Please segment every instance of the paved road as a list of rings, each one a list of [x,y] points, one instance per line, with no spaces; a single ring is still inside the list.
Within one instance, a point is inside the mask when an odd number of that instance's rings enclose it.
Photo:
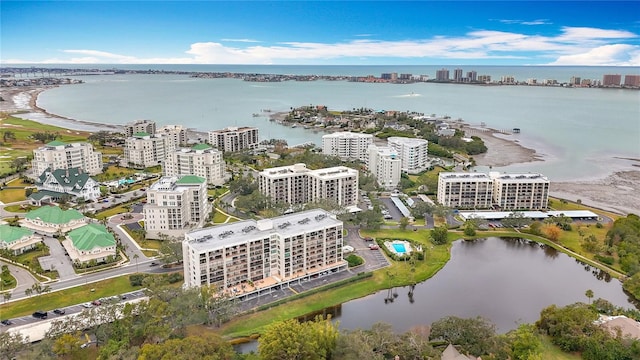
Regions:
[[[67,252],[59,241],[55,238],[48,236],[43,236],[44,243],[49,247],[50,255],[38,258],[39,262],[43,270],[57,270],[61,280],[77,277],[78,276],[75,272],[70,259],[66,254]]]
[[[13,300],[16,297],[20,294],[24,295],[24,291],[28,288],[32,287],[37,281],[30,272],[23,268],[6,262],[0,261],[0,265],[7,265],[12,275],[16,278],[17,284],[15,289],[11,290]],[[2,302],[5,299],[0,299]]]
[[[385,207],[389,212],[389,214],[394,218],[388,220],[392,221],[398,221],[398,223],[403,216],[402,214],[393,202],[389,197],[380,197],[379,200],[383,203]]]
[[[348,233],[346,239],[345,244],[354,247],[356,254],[365,260],[363,267],[354,269],[357,272],[370,272],[390,265],[382,250],[370,250],[368,245],[372,242],[367,242],[359,236],[359,228],[354,226],[355,227],[347,227]]]

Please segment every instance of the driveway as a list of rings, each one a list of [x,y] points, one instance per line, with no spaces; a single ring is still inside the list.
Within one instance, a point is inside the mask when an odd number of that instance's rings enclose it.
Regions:
[[[385,207],[389,212],[389,214],[393,217],[392,221],[400,221],[400,220],[403,216],[402,214],[393,202],[389,197],[382,197],[378,199],[383,203]]]
[[[55,238],[48,236],[43,236],[44,243],[50,248],[50,255],[37,258],[43,270],[57,270],[61,280],[77,277],[78,276],[75,272],[69,257],[66,255],[66,251],[60,242]]]
[[[0,265],[7,265],[11,273],[17,281],[17,287],[11,290],[12,298],[20,295],[21,293],[24,297],[24,291],[27,289],[32,287],[37,281],[30,272],[21,267],[11,264],[7,262],[0,261]],[[4,301],[4,299],[0,299],[0,301]]]
[[[376,270],[390,265],[382,250],[373,250],[369,249],[369,245],[372,242],[367,242],[359,236],[358,227],[347,227],[348,233],[346,239],[345,244],[354,247],[354,253],[364,259],[364,263],[363,268],[356,268],[352,270],[355,272],[361,272],[363,271],[368,272]]]

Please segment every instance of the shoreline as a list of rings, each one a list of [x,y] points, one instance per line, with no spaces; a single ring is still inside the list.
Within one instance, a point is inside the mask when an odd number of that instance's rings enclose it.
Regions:
[[[550,195],[556,197],[574,201],[581,200],[583,204],[622,214],[633,213],[640,214],[640,170],[631,169],[614,171],[598,179],[552,182]],[[21,88],[0,88],[0,95],[6,101],[0,101],[0,111],[19,117],[47,124],[63,127],[71,130],[92,132],[101,131],[121,131],[123,126],[102,124],[69,118],[50,113],[37,105],[38,96],[43,92],[56,86],[32,86]],[[540,161],[545,161],[544,156],[534,149],[523,146],[517,139],[505,139],[498,130],[487,128],[478,128],[463,122],[458,125],[470,136],[478,136],[484,141],[488,149],[487,153],[474,156],[478,166],[496,167]],[[270,119],[278,119],[288,113],[277,112],[269,115]],[[631,159],[638,162],[636,166],[640,166],[640,159]],[[20,114],[32,116],[21,117]]]

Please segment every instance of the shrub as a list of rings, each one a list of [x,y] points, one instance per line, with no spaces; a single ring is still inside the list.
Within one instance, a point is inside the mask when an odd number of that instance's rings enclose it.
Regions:
[[[362,264],[364,261],[362,258],[354,254],[350,254],[345,260],[348,262],[349,266],[350,267],[354,267]]]
[[[142,286],[144,278],[144,275],[140,274],[134,274],[129,276],[129,279],[131,286]]]
[[[613,265],[614,262],[614,258],[609,256],[604,256],[596,254],[594,257],[596,260],[608,265]]]

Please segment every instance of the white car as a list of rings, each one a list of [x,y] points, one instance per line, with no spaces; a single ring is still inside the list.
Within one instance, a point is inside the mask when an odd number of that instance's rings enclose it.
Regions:
[[[92,304],[90,303],[84,303],[81,305],[85,308],[91,308],[92,306]]]

